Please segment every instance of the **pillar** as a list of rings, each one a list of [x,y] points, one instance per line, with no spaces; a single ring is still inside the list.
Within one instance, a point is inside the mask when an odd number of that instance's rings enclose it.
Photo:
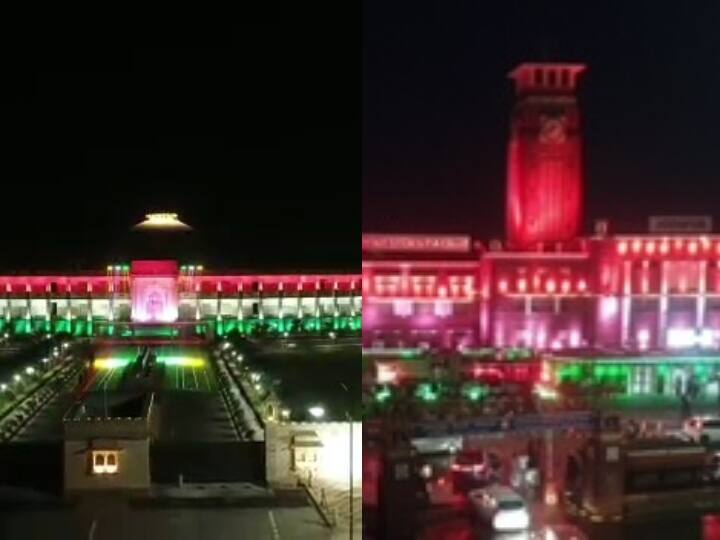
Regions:
[[[698,292],[696,300],[696,317],[695,326],[699,330],[705,327],[705,319],[707,299],[706,300],[707,286],[707,261],[698,261]]]
[[[631,310],[632,306],[631,302],[632,284],[632,262],[628,260],[623,262],[623,284],[622,282],[623,291],[620,308],[621,310],[621,346],[625,346],[629,340],[630,322]]]
[[[669,298],[668,297],[668,267],[669,263],[666,261],[661,261],[660,290],[660,296],[658,308],[659,309],[658,318],[658,334],[656,342],[658,347],[665,347],[666,343],[667,329],[667,319]]]
[[[238,302],[237,317],[238,321],[242,321],[244,317],[243,308],[242,303],[243,305],[243,285],[241,281],[238,285]]]
[[[263,283],[259,281],[258,286],[258,316],[260,320],[264,319],[263,293]]]
[[[303,282],[299,280],[297,287],[297,318],[299,319],[303,319],[302,302]]]

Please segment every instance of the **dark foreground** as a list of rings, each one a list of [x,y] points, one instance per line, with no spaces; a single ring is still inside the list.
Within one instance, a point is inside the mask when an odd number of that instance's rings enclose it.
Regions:
[[[172,540],[217,540],[247,538],[262,540],[295,539],[325,539],[334,538],[332,532],[324,526],[313,508],[309,506],[277,506],[189,505],[133,506],[121,501],[114,502],[105,500],[79,505],[75,507],[14,510],[0,510],[0,537],[4,540],[40,540],[56,538],[68,539],[113,540]]]

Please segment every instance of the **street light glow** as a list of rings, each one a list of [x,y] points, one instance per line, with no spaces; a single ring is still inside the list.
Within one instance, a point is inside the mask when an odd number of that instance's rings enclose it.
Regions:
[[[32,367],[27,367],[25,370],[25,371],[28,375],[32,375],[35,371],[36,370]]]
[[[308,412],[309,412],[311,416],[317,419],[321,418],[325,416],[325,411],[324,407],[320,406],[313,406],[308,408]]]
[[[23,379],[22,378],[19,374],[15,374],[13,378],[14,378],[15,382],[19,382]]]

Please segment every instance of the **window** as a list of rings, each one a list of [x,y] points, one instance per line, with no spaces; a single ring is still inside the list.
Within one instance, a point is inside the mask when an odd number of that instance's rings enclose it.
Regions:
[[[105,473],[113,474],[117,472],[117,455],[114,453],[106,453]]]
[[[569,87],[570,86],[569,75],[569,71],[565,69],[561,71],[561,86],[565,88]]]
[[[100,451],[92,451],[92,473],[97,475],[108,474],[116,474],[118,471],[118,451],[109,451],[104,450]]]
[[[538,68],[537,67],[534,71],[534,82],[536,86],[541,86],[543,83],[543,73],[542,69]]]
[[[520,500],[502,500],[498,502],[498,507],[502,510],[519,510],[524,508],[524,503]]]
[[[404,300],[393,300],[393,315],[404,318],[409,317],[413,315],[413,305],[412,301]]]

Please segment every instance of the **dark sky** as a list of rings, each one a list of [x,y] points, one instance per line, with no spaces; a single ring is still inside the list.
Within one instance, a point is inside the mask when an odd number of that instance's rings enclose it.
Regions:
[[[465,232],[484,239],[503,235],[506,144],[513,89],[506,73],[522,61],[580,61],[588,64],[580,96],[584,120],[586,172],[586,231],[596,217],[609,217],[612,230],[645,230],[648,215],[681,214],[711,214],[720,223],[720,5],[715,1],[671,2],[520,2],[438,1],[411,8],[382,0],[366,0],[363,24],[363,230],[375,232]]]
[[[224,25],[220,16],[208,25],[165,22],[166,26],[114,20],[113,25],[85,23],[16,27],[16,35],[7,36],[3,60],[2,166],[3,269],[86,267],[101,268],[118,253],[126,230],[151,210],[175,210],[203,236],[203,252],[186,258],[200,257],[207,268],[359,268],[360,95],[359,14],[340,14],[333,25],[311,25],[272,16],[261,20],[233,16],[235,26]]]

